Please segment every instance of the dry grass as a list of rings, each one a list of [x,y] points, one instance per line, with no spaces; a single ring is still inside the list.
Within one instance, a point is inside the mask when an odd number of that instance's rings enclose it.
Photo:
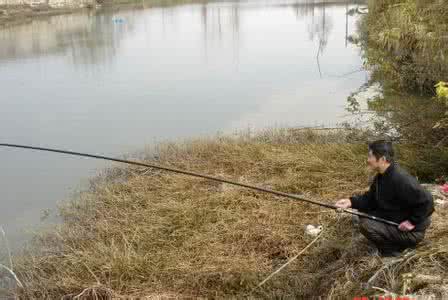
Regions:
[[[63,224],[36,237],[29,252],[15,261],[16,271],[25,287],[20,293],[22,298],[108,299],[125,297],[170,298],[203,297],[255,297],[259,298],[286,297],[307,297],[321,295],[343,296],[376,293],[373,288],[363,290],[361,283],[367,281],[383,264],[379,258],[368,256],[366,244],[353,242],[354,231],[350,224],[350,218],[321,208],[243,189],[189,177],[138,168],[121,169],[115,168],[103,177],[93,182],[91,189],[61,209]],[[279,190],[294,193],[302,193],[331,202],[338,198],[363,190],[367,185],[367,172],[364,166],[366,145],[346,143],[344,133],[295,130],[273,130],[253,135],[248,133],[236,138],[223,137],[160,145],[156,152],[147,155],[147,160],[254,184],[264,185]],[[372,284],[397,293],[401,288],[400,273],[418,268],[443,275],[447,267],[446,228],[443,215],[439,213],[435,228],[429,233],[433,244],[425,247],[378,275]],[[321,224],[326,228],[320,240],[295,261],[260,288],[252,292],[253,288],[276,268],[301,251],[312,240],[304,235],[304,224]]]

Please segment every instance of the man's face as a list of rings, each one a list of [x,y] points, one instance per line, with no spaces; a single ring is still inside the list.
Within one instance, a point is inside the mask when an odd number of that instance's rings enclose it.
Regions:
[[[381,163],[383,159],[383,158],[378,159],[373,155],[372,151],[369,151],[368,156],[367,163],[369,168],[373,171],[374,171],[378,172],[380,168]]]

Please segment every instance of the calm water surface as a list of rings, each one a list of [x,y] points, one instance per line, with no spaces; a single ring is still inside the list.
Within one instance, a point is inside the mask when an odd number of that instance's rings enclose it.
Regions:
[[[358,6],[353,2],[317,4],[312,1],[251,1],[234,2],[218,1],[202,4],[149,8],[140,7],[99,11],[40,19],[28,24],[0,29],[0,142],[20,143],[69,149],[115,156],[134,151],[161,140],[228,132],[249,127],[258,128],[277,126],[333,126],[342,120],[347,96],[367,81],[358,47],[346,42],[346,37],[356,32],[357,16],[347,16],[346,12]],[[57,202],[66,199],[88,178],[106,165],[101,162],[58,155],[0,149],[0,222],[14,246],[20,245],[26,236],[24,230],[37,229],[43,209],[54,209]]]

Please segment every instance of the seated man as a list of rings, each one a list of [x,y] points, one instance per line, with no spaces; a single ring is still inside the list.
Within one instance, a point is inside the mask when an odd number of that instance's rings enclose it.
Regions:
[[[377,173],[368,192],[360,196],[354,196],[349,199],[342,199],[336,202],[336,206],[340,208],[351,208],[398,223],[399,227],[360,217],[360,232],[377,247],[382,256],[395,256],[407,248],[413,248],[424,239],[425,233],[431,222],[431,215],[434,210],[432,195],[423,188],[416,180],[393,161],[394,154],[392,143],[380,140],[369,144],[369,150],[367,162],[369,167]]]

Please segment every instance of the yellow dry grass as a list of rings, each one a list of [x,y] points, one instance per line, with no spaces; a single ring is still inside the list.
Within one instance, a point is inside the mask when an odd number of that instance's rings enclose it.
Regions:
[[[289,298],[333,295],[343,297],[376,293],[375,288],[361,285],[383,266],[381,258],[369,256],[366,244],[352,239],[355,234],[348,217],[317,207],[231,186],[179,175],[139,168],[121,169],[117,167],[93,182],[91,189],[61,208],[62,224],[36,237],[29,252],[16,260],[16,270],[25,288],[18,293],[23,298],[107,299],[132,297],[171,298],[205,297],[210,298],[246,297],[263,298],[281,297]],[[278,129],[251,135],[194,140],[182,143],[167,143],[159,146],[156,152],[147,152],[146,159],[162,164],[196,171],[293,193],[301,193],[330,202],[366,188],[368,175],[365,166],[366,144],[348,144],[344,133]],[[396,292],[403,288],[399,275],[418,267],[442,274],[447,266],[446,227],[443,221],[444,216],[438,216],[437,229],[429,233],[435,244],[425,246],[409,259],[391,266],[379,275],[371,284]],[[304,224],[322,224],[326,231],[314,246],[259,289],[253,290],[257,284],[288,259],[300,252],[312,239],[304,235]]]

